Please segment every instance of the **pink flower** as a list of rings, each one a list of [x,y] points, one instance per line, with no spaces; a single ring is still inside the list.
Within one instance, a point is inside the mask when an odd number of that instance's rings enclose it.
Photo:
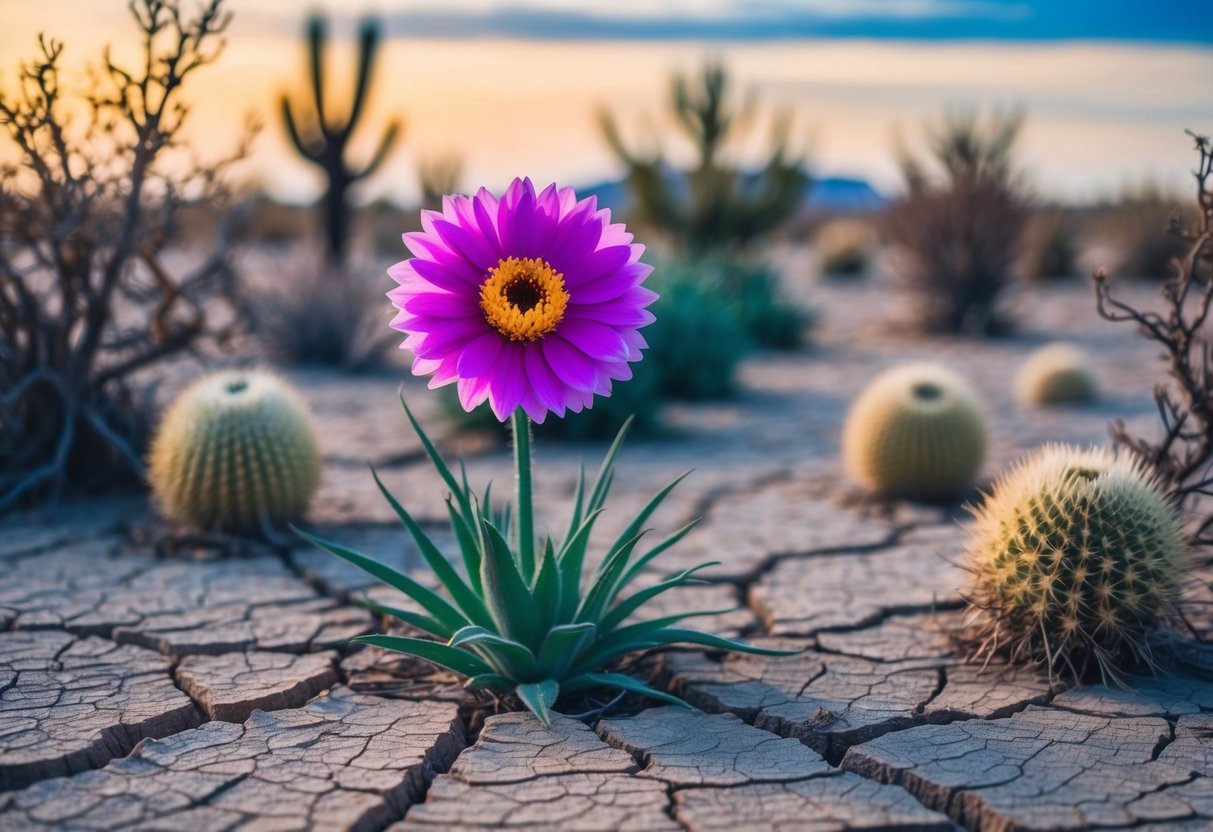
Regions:
[[[442,211],[422,211],[423,231],[403,235],[413,258],[393,265],[387,272],[400,285],[387,294],[399,311],[390,326],[407,334],[402,346],[414,352],[413,374],[431,375],[430,388],[456,383],[461,404],[469,411],[488,399],[495,415],[504,422],[520,405],[535,422],[542,423],[549,410],[558,416],[590,406],[595,395],[610,395],[613,382],[631,378],[630,362],[638,361],[647,344],[638,330],[655,320],[647,308],[658,296],[642,284],[653,268],[638,261],[644,249],[621,224],[610,224],[610,210],[599,210],[594,196],[578,202],[572,189],[550,186],[537,194],[529,179],[515,179],[500,200],[483,188],[473,196],[445,197]]]

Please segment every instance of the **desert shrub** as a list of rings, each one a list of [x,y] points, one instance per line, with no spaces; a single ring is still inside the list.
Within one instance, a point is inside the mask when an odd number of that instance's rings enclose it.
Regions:
[[[784,296],[776,271],[758,261],[734,256],[717,255],[681,259],[665,263],[655,275],[657,286],[668,280],[671,287],[680,287],[689,283],[697,283],[696,303],[719,311],[713,314],[719,319],[719,312],[727,312],[732,318],[733,324],[753,346],[775,349],[794,349],[802,344],[815,322],[815,313]],[[730,338],[719,352],[724,353],[737,344]],[[678,288],[678,292],[687,293],[690,289]]]
[[[1049,280],[1069,278],[1078,274],[1079,241],[1074,221],[1062,211],[1034,212],[1027,224],[1024,241],[1023,273],[1031,280]]]
[[[281,273],[249,290],[249,309],[256,334],[267,353],[280,363],[331,366],[351,371],[374,369],[382,364],[398,342],[395,334],[382,325],[390,316],[390,306],[385,297],[388,281],[370,279],[376,272],[372,267],[358,268],[329,264],[325,258],[301,248],[291,257],[280,262]]]
[[[1155,185],[1147,184],[1122,195],[1111,221],[1111,235],[1119,252],[1115,268],[1118,273],[1126,276],[1164,280],[1173,276],[1172,259],[1182,257],[1187,249],[1183,240],[1167,232],[1177,214],[1178,200],[1169,198]]]
[[[752,172],[744,169],[728,155],[743,138],[752,122],[756,104],[751,96],[738,102],[731,96],[728,77],[722,65],[707,64],[697,79],[678,74],[672,79],[671,106],[675,123],[693,147],[697,160],[692,168],[678,172],[666,160],[655,138],[647,151],[628,147],[613,115],[604,111],[600,120],[606,141],[627,170],[626,182],[633,204],[634,221],[662,232],[681,252],[697,254],[748,245],[782,224],[799,210],[810,182],[801,159],[789,154],[790,119],[785,115],[775,117],[764,159]]]
[[[876,252],[878,240],[875,230],[869,223],[851,219],[839,219],[824,224],[814,236],[813,241],[817,249],[821,276],[829,278],[861,276],[870,270]]]
[[[1000,295],[1011,281],[1013,267],[1020,254],[1020,239],[1029,208],[1025,188],[1014,166],[1011,153],[1023,119],[1016,117],[993,117],[987,124],[970,115],[953,116],[927,131],[933,170],[903,148],[901,163],[907,193],[890,210],[887,223],[889,236],[905,255],[905,277],[919,295],[921,325],[929,332],[995,334],[1007,325],[996,306]]]
[[[1173,261],[1170,278],[1162,285],[1162,311],[1135,308],[1113,296],[1107,273],[1101,269],[1094,276],[1099,314],[1107,320],[1131,322],[1142,336],[1160,346],[1167,369],[1165,382],[1154,386],[1154,396],[1162,422],[1162,437],[1157,439],[1132,435],[1122,420],[1114,423],[1112,433],[1116,444],[1146,462],[1157,474],[1170,499],[1183,511],[1206,505],[1213,492],[1213,347],[1207,322],[1213,305],[1213,280],[1203,276],[1213,260],[1213,147],[1207,137],[1192,134],[1199,160],[1195,173],[1197,210],[1195,222],[1184,226],[1176,216],[1166,230],[1184,248],[1184,254]],[[1202,546],[1213,544],[1213,515],[1194,518],[1193,537]]]
[[[684,261],[659,264],[647,285],[662,296],[651,308],[657,320],[643,331],[651,350],[644,366],[656,379],[655,388],[661,397],[678,400],[705,400],[726,398],[735,391],[737,366],[753,346],[735,310],[713,286],[714,277],[704,274],[704,264]]]
[[[645,361],[633,365],[633,380],[615,385],[611,397],[597,399],[593,408],[534,426],[538,435],[580,441],[610,439],[629,416],[634,416],[632,431],[642,436],[660,436],[667,431],[660,418],[661,405],[672,400],[704,400],[725,398],[735,393],[737,365],[754,346],[737,314],[738,304],[728,302],[714,286],[721,278],[709,269],[721,269],[719,264],[710,266],[694,261],[659,264],[645,285],[661,295],[651,308],[657,320],[641,331],[649,345]],[[463,429],[495,432],[504,437],[504,429],[484,404],[467,414],[459,404],[452,386],[440,390],[444,411]]]
[[[22,66],[16,91],[0,97],[0,124],[18,161],[4,166],[0,188],[0,438],[0,511],[33,498],[60,494],[65,488],[143,480],[142,448],[148,421],[133,377],[143,369],[228,331],[240,316],[215,308],[223,297],[231,298],[230,222],[220,223],[209,247],[187,270],[168,262],[164,252],[178,239],[180,212],[189,200],[223,216],[228,194],[222,178],[229,159],[203,166],[179,157],[189,108],[181,95],[186,82],[218,56],[221,34],[230,20],[221,0],[210,0],[191,17],[172,0],[135,0],[129,7],[140,36],[140,57],[129,67],[118,65],[107,50],[80,103],[92,117],[73,120],[61,70],[62,43],[42,37],[38,56]]]

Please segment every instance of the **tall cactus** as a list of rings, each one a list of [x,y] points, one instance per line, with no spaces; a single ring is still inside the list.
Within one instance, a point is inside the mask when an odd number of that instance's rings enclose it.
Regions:
[[[636,151],[627,146],[611,113],[603,111],[600,124],[608,144],[627,169],[627,185],[636,204],[637,219],[668,233],[681,247],[697,254],[734,245],[744,245],[771,230],[798,210],[810,181],[801,160],[790,155],[788,145],[791,122],[785,115],[775,119],[768,155],[759,170],[749,173],[722,157],[725,151],[753,121],[755,102],[751,96],[733,104],[726,71],[718,64],[707,64],[698,79],[676,74],[672,83],[671,104],[676,121],[696,148],[698,159],[694,167],[684,173],[685,182],[678,182],[660,150]]]
[[[327,38],[327,24],[323,16],[315,15],[308,19],[307,36],[309,42],[311,81],[315,112],[303,124],[305,130],[301,131],[287,94],[282,95],[280,104],[283,123],[289,137],[299,154],[323,170],[327,178],[327,186],[323,201],[324,224],[329,253],[334,262],[341,262],[345,255],[349,236],[350,214],[348,191],[352,185],[375,172],[384,161],[399,136],[402,126],[398,119],[390,122],[371,160],[360,169],[353,168],[345,159],[347,145],[360,120],[369,88],[375,55],[380,38],[380,24],[373,18],[364,19],[360,24],[358,69],[353,97],[348,116],[339,123],[326,111],[323,61]]]

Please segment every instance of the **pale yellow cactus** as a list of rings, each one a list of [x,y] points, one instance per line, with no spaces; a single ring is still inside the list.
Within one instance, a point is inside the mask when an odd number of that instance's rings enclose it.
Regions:
[[[1000,479],[976,514],[967,551],[971,585],[966,595],[971,601],[972,642],[981,653],[1006,655],[1018,664],[1042,664],[1062,675],[1081,677],[1098,668],[1106,680],[1115,678],[1120,668],[1151,665],[1147,636],[1174,610],[1189,549],[1173,508],[1156,481],[1139,462],[1103,449],[1050,444],[1021,462]]]
[[[165,516],[172,521],[209,529],[244,532],[279,526],[304,514],[319,480],[320,459],[314,430],[306,404],[290,386],[274,375],[254,370],[230,370],[211,373],[192,384],[170,405],[153,440],[148,475],[156,498]]]
[[[971,486],[982,464],[986,445],[986,421],[976,396],[965,381],[949,369],[935,364],[919,363],[896,367],[875,378],[855,401],[847,417],[843,434],[843,458],[849,472],[861,485],[880,494],[936,501],[959,497]]]
[[[1015,390],[1017,399],[1025,405],[1038,406],[1084,403],[1092,401],[1097,397],[1097,382],[1086,357],[1081,350],[1070,344],[1059,342],[1044,346],[1034,352],[1025,360],[1016,377]]]

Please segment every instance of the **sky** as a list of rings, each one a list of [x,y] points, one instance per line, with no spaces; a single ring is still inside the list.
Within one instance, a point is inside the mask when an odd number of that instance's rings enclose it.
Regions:
[[[355,53],[351,41],[358,14],[380,14],[386,33],[371,101],[351,154],[358,162],[370,153],[389,117],[405,118],[405,137],[388,165],[364,187],[363,198],[415,199],[417,160],[453,153],[464,160],[465,186],[501,187],[516,174],[580,185],[620,173],[596,128],[596,113],[605,106],[615,112],[634,141],[658,133],[675,161],[689,156],[673,139],[665,105],[671,71],[692,71],[708,58],[723,59],[739,87],[796,116],[796,138],[817,173],[864,177],[888,192],[900,185],[893,154],[897,135],[914,145],[925,121],[951,108],[1024,109],[1028,117],[1019,156],[1039,194],[1074,201],[1103,198],[1150,178],[1175,189],[1185,184],[1191,152],[1183,128],[1213,132],[1213,4],[1208,0],[1149,2],[1074,0],[519,0],[380,1],[363,5],[330,1],[312,4],[333,14],[330,90],[349,90]],[[266,125],[245,172],[281,198],[304,202],[319,193],[319,175],[291,152],[277,117],[277,96],[286,91],[303,104],[307,93],[300,4],[292,0],[231,0],[235,17],[222,61],[196,76],[193,140],[200,155],[219,154],[232,143],[246,112],[260,113]],[[17,57],[29,53],[39,30],[66,40],[69,66],[94,60],[106,42],[128,56],[133,40],[124,0],[4,0],[0,31],[0,89],[11,86]],[[756,159],[763,143],[761,130],[737,150],[742,161]]]

